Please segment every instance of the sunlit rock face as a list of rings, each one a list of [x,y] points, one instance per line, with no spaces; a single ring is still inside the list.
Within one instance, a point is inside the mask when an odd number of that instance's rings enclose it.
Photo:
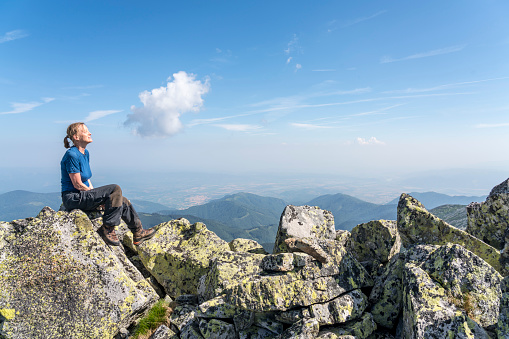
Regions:
[[[0,318],[0,333],[7,338],[112,338],[121,327],[126,327],[142,315],[143,311],[155,303],[159,297],[154,290],[121,251],[114,252],[98,235],[86,214],[78,210],[70,212],[57,212],[45,207],[37,217],[0,223]]]

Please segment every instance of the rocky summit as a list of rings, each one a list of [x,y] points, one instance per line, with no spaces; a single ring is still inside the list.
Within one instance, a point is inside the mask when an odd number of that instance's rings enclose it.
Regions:
[[[138,246],[132,244],[132,235],[123,223],[117,230],[123,245],[116,247],[107,246],[95,231],[101,226],[100,214],[78,211],[54,211],[45,207],[37,217],[0,223],[0,338],[131,338],[134,326],[160,298],[172,299],[173,310],[166,325],[161,325],[149,338],[221,338],[230,339],[279,338],[387,338],[509,338],[509,262],[506,249],[509,245],[509,180],[493,189],[485,202],[468,205],[468,231],[459,230],[433,215],[418,201],[409,195],[402,193],[397,209],[397,220],[376,220],[356,226],[351,232],[335,230],[333,214],[318,207],[287,205],[282,214],[273,252],[269,254],[254,240],[241,239],[225,242],[201,223],[192,224],[184,218],[157,225],[157,235]]]

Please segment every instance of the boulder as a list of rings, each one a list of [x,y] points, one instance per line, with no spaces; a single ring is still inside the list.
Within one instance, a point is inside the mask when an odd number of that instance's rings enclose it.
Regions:
[[[400,251],[401,241],[397,227],[396,221],[388,220],[379,220],[361,224],[352,229],[347,247],[355,258],[374,276],[376,276],[380,265],[387,263],[391,257]]]
[[[246,252],[258,254],[267,254],[267,253],[263,247],[259,243],[254,240],[238,238],[233,240],[229,242],[230,249],[231,251],[238,252]]]
[[[423,244],[444,245],[448,243],[458,244],[462,246],[480,257],[502,274],[506,273],[506,269],[500,262],[501,256],[498,250],[464,231],[458,229],[450,225],[427,211],[421,203],[409,195],[403,193],[400,198],[398,205],[398,212],[397,221],[398,229],[408,243],[402,242],[405,247],[417,244]]]
[[[502,338],[507,339],[509,338],[509,277],[507,277],[502,280],[501,284],[501,288],[500,307],[498,324],[497,328],[497,332],[498,338]]]
[[[208,270],[200,277],[198,290],[201,302],[211,299],[221,294],[225,288],[231,285],[235,285],[244,280],[252,276],[256,276],[262,271],[261,264],[265,256],[261,254],[255,254],[247,252],[238,252],[224,251],[220,253],[216,253],[215,257],[210,262]]]
[[[466,311],[467,315],[483,327],[495,327],[498,321],[499,316],[500,296],[501,292],[500,288],[500,284],[502,277],[497,271],[483,260],[471,252],[456,244],[447,244],[434,251],[426,261],[420,266],[434,281],[439,283],[445,290],[448,299]]]
[[[313,318],[307,318],[298,321],[285,331],[281,335],[276,338],[281,339],[313,339],[317,337],[319,330],[319,324],[317,320]]]
[[[253,326],[248,329],[239,332],[239,339],[272,339],[275,337],[274,333],[264,328],[256,326]]]
[[[286,272],[294,270],[294,257],[292,253],[281,253],[275,254],[267,255],[263,258],[261,264],[261,268],[265,271],[282,272]]]
[[[402,322],[401,337],[406,338],[447,338],[451,337],[466,338],[483,338],[488,339],[489,337],[485,330],[477,323],[471,319],[449,299],[444,289],[438,284],[434,282],[426,272],[419,267],[412,263],[406,263],[403,272],[404,295]]]
[[[376,279],[375,284],[372,290],[369,298],[371,303],[373,304],[371,311],[374,321],[378,324],[386,328],[392,329],[397,324],[402,308],[403,291],[402,278],[402,273],[405,262],[404,258],[398,254],[392,258],[390,262],[386,267],[382,275]]]
[[[320,331],[317,338],[326,339],[361,339],[370,338],[374,331],[376,330],[377,326],[370,313],[364,313],[360,319],[354,320],[340,326],[328,327],[324,330]]]
[[[155,332],[151,335],[149,339],[178,339],[178,337],[176,333],[170,329],[165,325],[160,325]]]
[[[0,222],[0,337],[13,338],[59,338],[82,337],[111,338],[122,328],[126,328],[137,319],[158,300],[158,296],[154,290],[118,248],[114,249],[107,245],[95,231],[92,223],[85,213],[79,210],[56,212],[47,207],[35,218],[15,220],[10,223]]]
[[[284,241],[289,238],[307,238],[326,239],[335,240],[336,234],[333,216],[331,212],[323,210],[318,207],[288,205],[284,210],[281,216],[279,227],[277,233],[273,253],[288,252],[288,248]]]
[[[311,316],[318,320],[320,326],[325,325],[332,325],[346,322],[360,317],[368,305],[368,298],[359,290],[355,290],[344,294],[326,303],[321,303],[311,305],[310,308]]]
[[[255,316],[253,312],[242,309],[237,308],[229,304],[227,304],[222,296],[207,301],[203,303],[199,306],[199,310],[195,314],[196,317],[201,318],[211,318],[228,319],[232,320],[234,324],[237,331],[241,331],[246,329],[252,326],[254,322]]]
[[[137,246],[138,254],[147,270],[151,273],[164,288],[167,294],[174,298],[181,294],[197,294],[199,278],[208,272],[210,267],[210,260],[219,254],[230,250],[228,243],[222,240],[214,233],[208,230],[204,224],[199,222],[191,225],[186,219],[173,220],[156,226],[157,231],[154,237]]]
[[[213,319],[207,320],[202,318],[199,323],[199,327],[200,331],[204,338],[219,339],[226,339],[235,338],[235,330],[234,325],[218,319]]]

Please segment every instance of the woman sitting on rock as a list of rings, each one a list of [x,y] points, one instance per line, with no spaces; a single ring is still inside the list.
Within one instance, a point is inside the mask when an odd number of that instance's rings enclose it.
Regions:
[[[135,246],[154,236],[155,228],[144,230],[138,215],[128,199],[122,196],[122,189],[117,185],[113,184],[94,188],[90,181],[92,175],[89,163],[89,153],[86,149],[87,145],[92,142],[91,134],[85,124],[81,122],[68,125],[66,137],[64,139],[64,145],[67,150],[61,161],[61,184],[63,206],[68,210],[79,209],[86,211],[97,209],[100,205],[104,205],[103,225],[97,230],[106,243],[116,246],[121,245],[115,231],[115,226],[119,225],[122,218],[133,234],[133,242]],[[69,142],[72,141],[72,147]]]

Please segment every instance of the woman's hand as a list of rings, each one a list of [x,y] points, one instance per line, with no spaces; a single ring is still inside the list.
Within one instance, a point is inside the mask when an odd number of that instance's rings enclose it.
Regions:
[[[89,187],[82,183],[81,176],[81,174],[79,173],[69,173],[70,178],[74,187],[75,188],[80,191],[87,191],[91,189],[91,187]]]

